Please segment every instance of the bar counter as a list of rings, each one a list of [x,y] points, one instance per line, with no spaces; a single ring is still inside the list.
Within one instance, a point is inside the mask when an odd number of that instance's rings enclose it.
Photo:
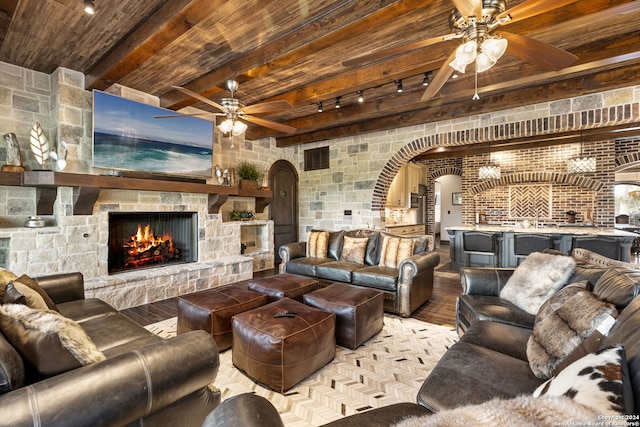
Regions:
[[[458,270],[464,266],[463,233],[467,231],[475,231],[492,232],[497,235],[499,254],[498,266],[512,268],[517,266],[514,250],[514,234],[520,233],[531,234],[547,234],[553,236],[555,249],[570,254],[573,236],[583,236],[587,235],[613,237],[621,240],[621,261],[630,262],[630,251],[635,238],[640,236],[632,232],[613,228],[601,228],[589,226],[579,226],[527,227],[507,225],[478,224],[480,225],[462,225],[445,228],[450,240],[450,254],[453,268]],[[482,259],[483,255],[476,255],[471,261],[473,265],[481,264],[489,266],[490,262]]]

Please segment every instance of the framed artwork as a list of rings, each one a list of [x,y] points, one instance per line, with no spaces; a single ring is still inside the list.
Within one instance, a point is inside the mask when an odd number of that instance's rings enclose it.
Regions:
[[[181,116],[173,118],[158,118],[176,113],[174,111],[152,106],[95,90],[93,94],[93,167],[199,177],[212,178],[212,163],[214,127],[212,122],[194,117]]]
[[[452,193],[452,205],[462,205],[462,193],[460,192],[456,192]]]

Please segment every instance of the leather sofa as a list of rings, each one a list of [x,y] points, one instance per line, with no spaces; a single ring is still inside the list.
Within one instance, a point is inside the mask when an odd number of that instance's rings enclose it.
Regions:
[[[432,236],[397,236],[386,232],[368,229],[342,231],[329,231],[327,256],[317,257],[307,257],[306,242],[299,242],[282,245],[279,249],[279,255],[281,259],[280,272],[316,278],[322,283],[330,283],[339,282],[376,289],[384,293],[384,310],[407,318],[419,307],[432,297],[434,269],[440,262],[439,254],[433,252],[434,244]],[[401,261],[396,268],[379,265],[384,236],[395,238],[414,240],[413,255]],[[362,263],[341,260],[345,237],[369,238]]]
[[[417,396],[417,403],[403,403],[391,405],[343,418],[325,425],[332,427],[352,427],[364,425],[371,427],[391,426],[409,416],[431,414],[468,405],[485,403],[495,398],[514,398],[521,395],[529,395],[545,381],[533,375],[527,357],[527,342],[532,333],[533,320],[499,296],[501,289],[515,269],[466,268],[461,271],[463,294],[458,301],[458,328],[460,340],[450,347],[425,380]],[[629,264],[609,260],[585,250],[575,250],[572,254],[577,263],[574,275],[568,282],[587,280],[592,284],[597,282],[601,297],[616,306],[619,314],[613,327],[597,344],[598,350],[621,342],[625,348],[629,387],[631,392],[624,396],[629,399],[627,414],[638,414],[640,410],[640,270]],[[242,413],[242,426],[282,426],[282,421],[273,407],[267,400],[255,395],[244,394],[226,400],[208,416],[203,426],[233,426]],[[252,419],[254,414],[260,417],[259,421]]]
[[[166,340],[148,331],[99,299],[85,299],[83,277],[79,272],[36,278],[37,282],[55,304],[60,314],[77,322],[107,359],[51,376],[41,374],[17,352],[4,335],[0,332],[0,426],[117,426],[134,425],[157,426],[199,426],[209,412],[220,403],[220,393],[210,385],[216,377],[219,365],[218,350],[211,336],[203,331],[194,331]],[[53,353],[43,357],[56,357]]]

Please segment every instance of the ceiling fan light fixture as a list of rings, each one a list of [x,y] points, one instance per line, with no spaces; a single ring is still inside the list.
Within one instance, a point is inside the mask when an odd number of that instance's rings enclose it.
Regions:
[[[484,40],[481,44],[481,51],[485,54],[495,62],[505,53],[508,46],[508,42],[506,39],[499,37],[492,37]]]
[[[456,58],[448,64],[452,68],[460,73],[464,74],[466,69],[467,63],[465,63],[461,62]],[[452,78],[456,78],[458,77],[454,72],[454,75],[452,75]]]
[[[228,118],[227,117],[218,127],[219,129],[222,133],[227,134],[233,130],[234,124],[232,119]]]
[[[497,62],[488,55],[483,52],[480,52],[477,57],[476,60],[476,69],[478,73],[483,72],[491,68]]]
[[[246,131],[248,127],[245,123],[238,120],[236,120],[233,124],[232,129],[232,133],[235,137],[242,134]]]
[[[476,40],[469,40],[461,45],[457,48],[455,58],[459,63],[463,63],[467,65],[473,62],[476,58],[478,47]]]

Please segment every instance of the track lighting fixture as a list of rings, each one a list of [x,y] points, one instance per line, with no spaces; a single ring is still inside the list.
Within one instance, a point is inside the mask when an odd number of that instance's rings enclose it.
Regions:
[[[430,78],[429,73],[425,73],[424,76],[423,83],[422,81],[422,86],[426,87],[427,86],[428,86],[430,82]]]
[[[341,97],[336,97],[335,100],[335,108],[338,109],[340,108],[340,103]]]
[[[363,103],[364,101],[363,90],[359,90],[357,93],[358,97],[358,101],[359,103]]]
[[[402,80],[399,80],[395,81],[397,88],[398,89],[396,89],[398,93],[402,93],[403,91],[403,89]]]
[[[95,5],[93,0],[84,0],[84,11],[88,14],[93,15],[95,12]]]
[[[323,111],[323,104],[322,102],[318,102],[317,104],[318,108],[317,112],[322,113]]]

